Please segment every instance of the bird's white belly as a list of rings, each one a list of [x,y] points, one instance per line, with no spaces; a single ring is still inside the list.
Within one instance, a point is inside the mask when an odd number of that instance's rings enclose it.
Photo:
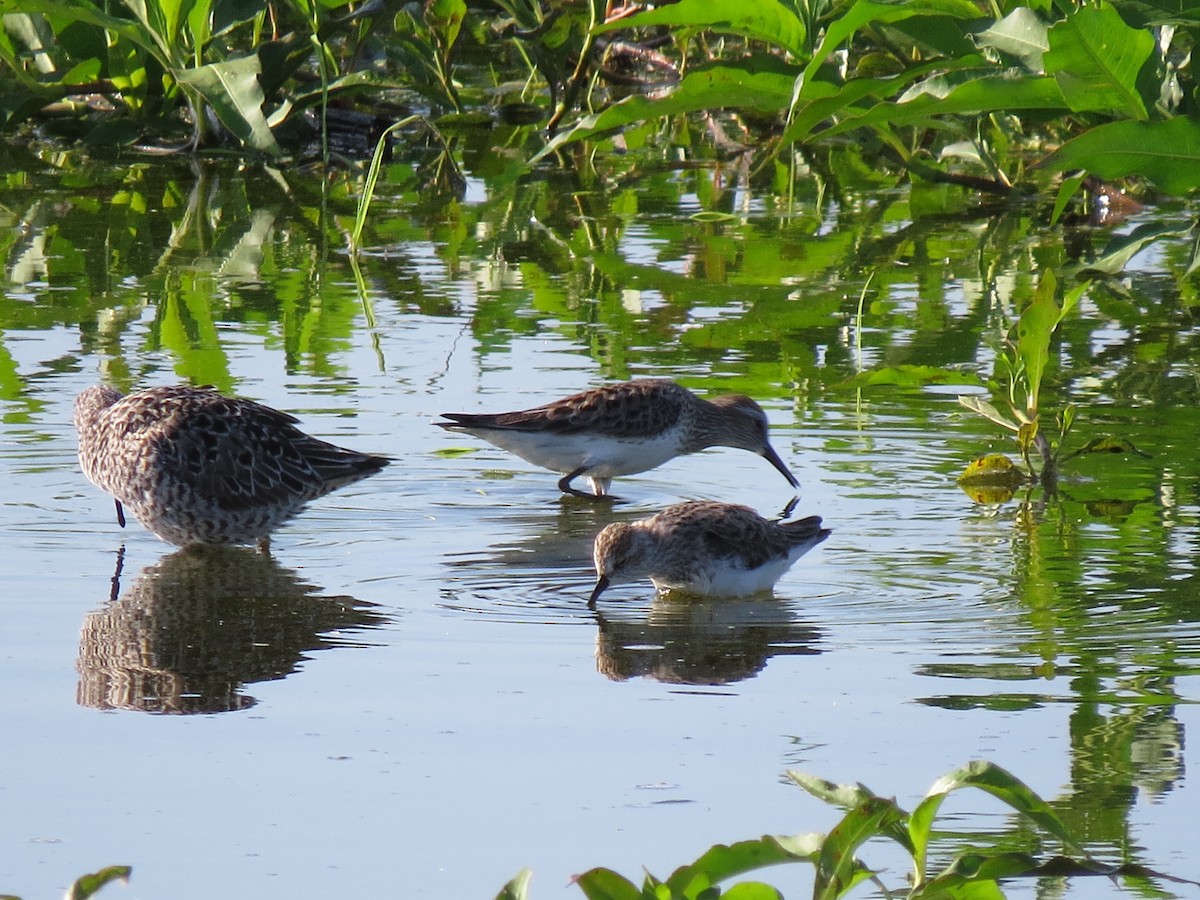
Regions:
[[[535,465],[564,474],[572,473],[582,468],[589,477],[609,478],[643,472],[656,467],[678,455],[680,446],[676,432],[671,431],[660,437],[622,440],[594,434],[562,434],[500,430],[476,431],[479,436]]]
[[[686,579],[672,579],[652,575],[652,581],[660,591],[677,591],[703,598],[715,598],[722,597],[735,598],[770,592],[776,583],[795,561],[784,556],[753,569],[744,568],[731,559],[713,559],[700,566]]]

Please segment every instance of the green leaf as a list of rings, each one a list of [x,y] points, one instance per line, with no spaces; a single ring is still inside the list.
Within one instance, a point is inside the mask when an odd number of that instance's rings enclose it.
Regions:
[[[1051,219],[1051,225],[1057,224],[1068,203],[1078,192],[1087,177],[1087,172],[1081,172],[1073,176],[1064,178],[1059,188]]]
[[[574,878],[574,881],[589,900],[642,900],[642,893],[634,884],[609,868],[594,868]]]
[[[735,876],[767,866],[798,861],[816,862],[816,846],[805,848],[769,835],[756,840],[741,841],[731,845],[714,845],[692,864],[680,867],[665,881],[673,896],[692,897],[703,889]]]
[[[1040,74],[1044,73],[1043,56],[1049,48],[1048,27],[1036,12],[1028,7],[1022,6],[1015,9],[1002,19],[995,22],[988,28],[973,35],[977,47],[988,47],[1017,58],[1031,73]]]
[[[655,25],[679,28],[700,29],[722,33],[734,34],[775,45],[796,55],[807,55],[807,32],[804,24],[791,8],[777,0],[680,0],[680,2],[649,9],[625,18],[620,18],[600,25],[594,29],[596,33]]]
[[[248,147],[273,156],[282,153],[268,125],[262,109],[264,98],[258,79],[261,68],[257,53],[247,56],[174,72],[177,80],[192,87],[210,104],[225,127]]]
[[[792,107],[788,125],[781,140],[784,145],[804,140],[817,125],[849,109],[848,115],[860,116],[864,113],[853,106],[859,102],[869,98],[877,101],[895,96],[912,82],[934,73],[944,73],[962,68],[978,67],[984,62],[980,56],[969,55],[950,61],[938,59],[921,66],[915,66],[895,76],[884,78],[855,78],[838,87],[822,80],[800,92],[805,99]]]
[[[874,797],[847,813],[839,823],[830,831],[822,845],[818,859],[813,894],[814,900],[830,900],[841,897],[855,885],[869,877],[872,873],[853,855],[859,846],[874,837],[889,835],[904,822],[906,815],[892,800]]]
[[[1056,78],[1072,111],[1111,110],[1133,119],[1144,120],[1148,117],[1146,107],[1135,85],[1139,72],[1154,51],[1154,38],[1148,30],[1130,28],[1109,2],[1102,0],[1099,4],[1070,11],[1065,18],[1048,30],[1049,48],[1043,58],[1046,72]]]
[[[1012,111],[1044,109],[1054,110],[1063,109],[1066,103],[1054,78],[1035,76],[1014,77],[989,75],[959,84],[943,96],[928,92],[913,93],[912,99],[878,104],[859,118],[850,118],[818,133],[818,137],[827,137],[867,125],[887,124],[892,126],[922,123],[936,115],[974,115],[997,110]]]
[[[1120,121],[1098,126],[1066,143],[1035,165],[1063,171],[1085,169],[1108,181],[1132,175],[1139,175],[1149,179],[1166,193],[1183,194],[1200,186],[1200,120],[1182,116],[1163,122]]]
[[[524,868],[515,876],[504,887],[496,896],[495,900],[527,900],[529,895],[528,890],[532,875],[532,871],[528,868]]]
[[[789,779],[820,800],[843,809],[852,809],[872,799],[876,799],[876,795],[861,783],[849,784],[838,784],[797,770],[789,770],[786,774]]]
[[[65,900],[87,900],[108,884],[114,881],[127,881],[132,871],[130,866],[110,866],[91,874],[85,875],[76,880],[66,893]]]
[[[911,0],[898,4],[881,3],[874,0],[858,0],[842,15],[828,23],[822,40],[805,69],[802,83],[797,94],[797,101],[807,101],[813,98],[810,93],[820,83],[816,76],[818,71],[832,53],[861,29],[873,24],[892,24],[914,16],[944,16],[956,19],[970,20],[979,17],[978,9],[966,0]]]
[[[726,900],[784,900],[784,896],[778,889],[766,884],[754,882],[745,882],[732,886],[721,895]]]
[[[534,162],[566,144],[618,129],[633,123],[686,112],[731,107],[774,113],[787,108],[792,96],[796,72],[772,57],[761,55],[739,63],[693,68],[670,93],[662,97],[631,96],[579,121],[569,130],[558,135],[533,157]]]
[[[951,791],[966,787],[975,787],[992,795],[1031,820],[1043,830],[1056,837],[1075,852],[1091,862],[1090,857],[1048,804],[1025,784],[1003,768],[990,762],[977,760],[938,779],[927,793],[927,799],[946,795]]]
[[[975,395],[959,395],[957,399],[961,406],[978,414],[998,425],[1015,433],[1019,431],[1020,427],[1017,423],[997,410],[992,404]]]

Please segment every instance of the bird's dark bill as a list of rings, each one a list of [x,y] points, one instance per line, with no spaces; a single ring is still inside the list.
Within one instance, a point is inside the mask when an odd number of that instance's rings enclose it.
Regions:
[[[610,580],[608,575],[600,575],[588,602],[589,608],[594,608],[597,600],[602,593],[609,585]]]
[[[791,486],[798,489],[800,485],[798,481],[772,447],[768,444],[762,452],[762,456],[768,460],[788,481]]]

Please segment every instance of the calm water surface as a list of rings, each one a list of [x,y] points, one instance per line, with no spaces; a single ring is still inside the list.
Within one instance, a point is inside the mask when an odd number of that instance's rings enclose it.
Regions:
[[[668,174],[648,184],[644,212],[585,221],[557,207],[561,184],[474,185],[463,206],[430,214],[398,169],[358,286],[339,249],[345,202],[314,226],[311,183],[254,169],[92,170],[87,192],[71,169],[23,158],[2,199],[11,239],[0,319],[0,521],[6,544],[0,615],[0,892],[55,897],[77,875],[116,863],[133,865],[132,884],[104,895],[171,898],[388,895],[489,898],[524,865],[534,868],[536,897],[581,896],[568,877],[596,865],[663,876],[717,842],[831,828],[837,814],[782,780],[788,768],[864,784],[910,808],[938,776],[976,757],[1006,766],[1050,801],[1097,855],[1200,880],[1187,732],[1199,728],[1200,615],[1195,327],[1170,254],[1149,258],[1120,291],[1090,293],[1060,333],[1050,403],[1080,402],[1080,434],[1121,433],[1150,455],[1084,456],[1070,463],[1057,498],[1036,490],[990,506],[972,503],[953,479],[974,455],[1009,445],[954,401],[991,374],[993,337],[1015,300],[979,263],[1000,258],[1014,284],[1042,265],[1026,225],[878,222],[876,255],[850,266],[837,224],[853,204],[808,209],[812,223],[689,224],[691,189]],[[804,485],[797,512],[822,514],[834,535],[786,575],[773,598],[719,603],[664,602],[646,585],[615,589],[590,613],[590,540],[603,525],[699,496],[780,512],[791,493],[771,466],[750,454],[716,449],[617,482],[618,506],[559,498],[554,475],[428,423],[440,412],[522,408],[616,377],[673,376],[702,393],[752,392],[768,409],[777,448]],[[112,503],[79,474],[70,419],[74,394],[95,381],[138,387],[181,380],[210,383],[297,414],[314,435],[397,459],[385,472],[320,501],[275,536],[270,559],[245,550],[183,553],[114,520]],[[941,855],[1019,828],[998,803],[966,791],[947,804]],[[961,384],[862,388],[854,373],[910,363],[961,373]],[[765,875],[791,898],[810,890],[810,870],[798,866]],[[872,844],[863,857],[902,883],[903,860]],[[1099,879],[1066,887],[1071,897],[1129,896]],[[871,267],[883,274],[860,320],[857,299]],[[1024,885],[1013,896],[1060,895],[1061,885]],[[1158,318],[1133,325],[1151,300]]]

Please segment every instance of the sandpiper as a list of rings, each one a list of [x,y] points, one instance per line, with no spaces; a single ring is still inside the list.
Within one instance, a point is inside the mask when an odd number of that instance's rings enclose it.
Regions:
[[[495,414],[447,413],[442,416],[452,421],[434,423],[449,430],[471,434],[511,452],[532,464],[564,474],[557,487],[566,494],[591,498],[606,497],[613,477],[648,471],[676,457],[719,445],[748,450],[765,457],[796,489],[800,485],[769,442],[767,416],[755,401],[742,395],[726,395],[708,401],[667,379],[641,379],[600,386],[533,409]],[[594,492],[589,494],[571,486],[573,478],[587,476]]]
[[[803,554],[827,538],[831,531],[821,527],[821,517],[813,516],[789,522],[769,521],[745,506],[708,501],[690,501],[668,507],[656,515],[633,523],[611,523],[599,532],[594,543],[594,562],[598,579],[589,601],[589,608],[610,584],[649,578],[661,592],[674,591],[706,598],[747,596],[768,591]]]
[[[271,532],[317,497],[380,471],[390,461],[384,457],[359,453],[310,437],[297,428],[295,417],[249,400],[224,397],[211,388],[181,385],[152,388],[124,396],[111,387],[97,385],[84,390],[75,401],[74,422],[79,438],[79,458],[85,477],[114,497],[119,525],[124,526],[124,504],[142,525],[163,540],[180,546],[199,543],[232,544],[254,543],[265,551]]]

